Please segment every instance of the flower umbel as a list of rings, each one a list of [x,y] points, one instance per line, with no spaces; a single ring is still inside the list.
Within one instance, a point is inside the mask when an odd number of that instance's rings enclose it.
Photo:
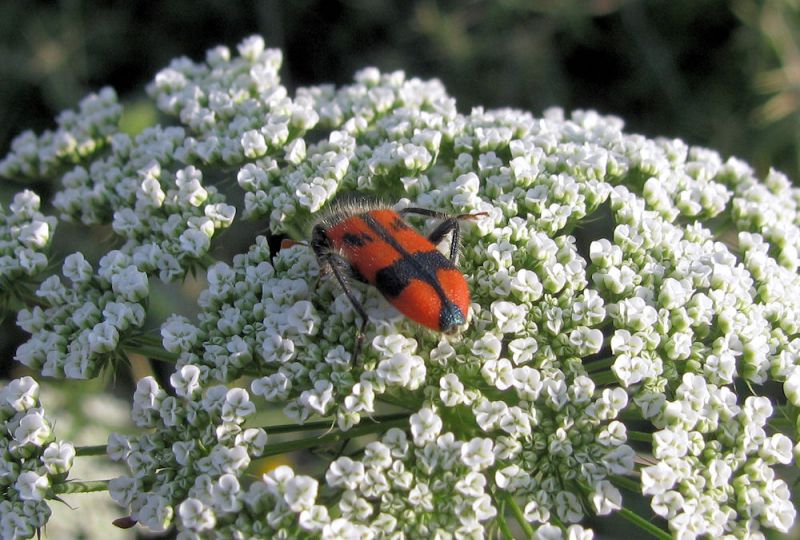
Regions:
[[[61,185],[52,202],[63,219],[108,226],[118,244],[94,264],[79,252],[65,258],[61,277],[47,273],[45,253],[56,221],[39,214],[38,196],[22,193],[5,214],[2,258],[10,279],[43,276],[35,295],[19,295],[18,323],[32,338],[17,350],[16,360],[48,376],[88,378],[130,351],[177,363],[168,388],[147,377],[138,382],[131,413],[142,435],[110,435],[107,455],[127,465],[130,473],[109,482],[113,498],[129,509],[131,518],[156,531],[176,524],[181,539],[225,537],[408,538],[496,537],[590,538],[589,516],[621,517],[659,537],[762,537],[768,529],[786,532],[796,519],[789,482],[779,477],[798,451],[797,421],[800,404],[800,190],[776,170],[760,180],[745,162],[677,141],[626,134],[621,120],[588,111],[547,110],[542,118],[513,109],[459,111],[441,83],[366,68],[348,85],[287,89],[279,79],[282,54],[253,36],[233,50],[212,48],[202,63],[180,58],[158,74],[147,92],[176,125],[151,127],[134,137],[115,132],[118,105],[109,90],[90,98],[52,134],[21,136],[0,165],[0,173],[14,177],[57,176]],[[247,251],[216,261],[217,233],[240,219],[255,219],[299,242],[307,238],[314,217],[341,193],[377,195],[398,210],[411,206],[479,217],[463,225],[459,263],[473,295],[468,326],[458,337],[415,327],[369,287],[351,288],[370,318],[359,363],[350,358],[359,317],[336,281],[321,275],[311,248],[301,244],[270,252],[270,238],[254,237]],[[20,505],[44,505],[49,487],[70,469],[70,446],[55,442],[31,392],[6,390],[13,443],[6,443],[0,480],[19,503],[3,501],[4,516],[44,515],[33,523],[3,517],[3,536],[27,536],[46,519],[46,505],[24,515]],[[154,281],[171,282],[197,269],[206,270],[196,318],[149,310]],[[301,448],[317,448],[317,473],[299,474],[287,465],[256,476],[247,471],[255,459]],[[236,177],[242,208],[226,203],[218,178]],[[280,411],[291,423],[255,428],[256,413]],[[647,497],[653,515],[635,515],[631,499]],[[160,342],[142,331],[148,316],[160,325]],[[431,224],[413,215],[408,221],[426,233]],[[266,444],[269,429],[292,436]]]
[[[75,457],[75,449],[71,444],[56,440],[52,426],[39,402],[39,385],[30,376],[11,381],[0,389],[0,419],[2,423],[0,446],[2,457],[0,464],[0,490],[2,497],[0,504],[0,537],[6,539],[29,538],[45,525],[52,513],[46,501],[55,497],[54,485],[65,483]]]

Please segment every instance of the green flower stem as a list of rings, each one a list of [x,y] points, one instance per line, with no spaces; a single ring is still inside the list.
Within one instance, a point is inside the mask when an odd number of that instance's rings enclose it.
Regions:
[[[525,518],[523,513],[519,506],[511,494],[505,494],[504,498],[512,512],[516,520],[528,538],[532,538],[534,534],[534,530]]]
[[[122,349],[127,353],[138,354],[154,360],[162,361],[175,364],[178,358],[177,354],[166,351],[158,338],[146,335],[138,335],[123,343]]]
[[[159,347],[163,348],[161,339],[157,336],[152,334],[144,333],[139,333],[129,338],[129,343],[138,346],[142,346]]]
[[[618,415],[618,419],[621,421],[631,421],[631,422],[644,420],[644,418],[639,410],[635,408],[630,408],[620,412]]]
[[[784,433],[789,432],[795,428],[795,422],[787,418],[772,416],[768,421],[768,425],[772,428],[776,430]]]
[[[296,226],[293,224],[286,223],[285,226],[287,236],[292,239],[296,241],[302,241],[306,239],[301,228]]]
[[[622,517],[650,534],[653,536],[662,540],[671,540],[672,535],[629,509],[623,507],[618,512]]]
[[[52,492],[58,495],[62,494],[87,493],[103,491],[107,491],[110,480],[98,480],[96,481],[72,481],[56,484],[52,486]]]
[[[263,426],[263,428],[269,435],[307,431],[320,430],[326,430],[330,428],[334,420],[330,419],[307,423],[302,425],[291,424],[276,426]],[[392,422],[399,419],[408,419],[409,413],[396,413],[373,417],[372,420],[377,423]]]
[[[407,392],[405,396],[400,396],[386,392],[386,393],[376,396],[376,399],[393,406],[404,409],[416,411],[420,408],[420,400],[414,399],[415,394],[411,392]]]
[[[306,439],[298,441],[292,441],[292,443],[300,443],[313,442],[308,446],[315,446],[332,435],[339,437],[331,440],[335,441],[350,434],[354,437],[379,431],[385,428],[405,425],[409,416],[406,412],[377,416],[372,419],[376,423],[364,425],[346,432],[337,432],[315,439]],[[270,435],[329,429],[332,424],[332,420],[323,420],[300,425],[293,424],[277,426],[266,426],[262,428]],[[107,445],[95,445],[91,446],[76,447],[76,457],[107,455]],[[274,453],[265,455],[276,455]],[[356,430],[360,433],[355,434]]]
[[[496,521],[502,533],[503,538],[506,540],[513,540],[514,536],[507,522],[506,521],[502,511],[499,511],[497,517]]]
[[[635,431],[627,431],[627,436],[628,440],[631,440],[643,442],[652,443],[652,434],[650,433]]]
[[[584,364],[586,371],[590,373],[593,372],[608,368],[616,361],[616,357],[608,357],[598,360],[589,362]]]
[[[12,289],[9,287],[12,291],[12,296],[29,306],[43,306],[44,303],[43,299],[36,295],[36,290],[38,289],[39,283],[22,282],[22,283]]]
[[[594,373],[589,373],[588,376],[592,379],[595,384],[599,386],[606,385],[617,382],[616,376],[610,371],[602,371]]]
[[[657,538],[664,540],[668,540],[672,538],[671,534],[663,530],[646,519],[632,511],[622,506],[618,511],[622,517]],[[618,485],[624,488],[640,494],[641,491],[637,483],[627,478],[617,475],[610,477],[613,484]],[[586,497],[591,491],[588,485],[583,482],[578,482],[577,484]]]
[[[393,427],[405,427],[408,422],[408,416],[404,415],[396,419],[380,423],[361,425],[347,431],[342,431],[338,430],[321,436],[291,441],[287,441],[267,446],[261,454],[260,458],[287,453],[293,451],[311,448],[326,444],[329,444],[370,434],[381,433]]]
[[[107,453],[107,445],[96,445],[92,446],[75,447],[76,457],[96,456],[101,455],[105,456]]]
[[[198,263],[205,269],[206,269],[219,261],[207,253],[198,259]]]
[[[122,346],[123,350],[127,353],[139,354],[153,360],[157,360],[163,362],[168,362],[172,364],[178,361],[178,355],[164,350],[162,346],[155,347],[143,344],[139,345],[128,343]]]
[[[641,495],[641,487],[639,483],[635,480],[631,478],[623,476],[618,475],[614,475],[610,477],[610,481],[615,485],[619,487],[636,494]]]

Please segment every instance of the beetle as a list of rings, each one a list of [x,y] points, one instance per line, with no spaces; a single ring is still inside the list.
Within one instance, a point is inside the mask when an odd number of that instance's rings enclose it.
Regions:
[[[411,207],[396,211],[382,204],[363,201],[338,204],[313,226],[310,243],[320,267],[320,275],[333,274],[361,320],[352,357],[355,365],[361,349],[368,317],[363,306],[352,292],[349,280],[353,279],[374,286],[393,306],[410,319],[430,329],[448,334],[456,333],[466,322],[470,301],[468,286],[465,277],[456,267],[460,236],[459,221],[472,220],[489,214],[483,213],[451,215],[422,208]],[[414,214],[441,220],[438,225],[426,238],[404,220],[404,216]],[[442,254],[436,247],[449,234],[451,238],[449,258]]]

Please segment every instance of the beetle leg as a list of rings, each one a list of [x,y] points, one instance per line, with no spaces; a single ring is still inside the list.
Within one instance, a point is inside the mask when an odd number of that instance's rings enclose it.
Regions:
[[[415,207],[407,207],[399,211],[400,215],[410,214],[414,214],[444,220],[449,218],[453,216],[440,212],[423,208]]]
[[[452,233],[450,251],[450,259],[453,264],[457,264],[460,233],[459,221],[475,219],[487,215],[485,212],[481,212],[473,214],[462,214],[453,216],[439,212],[421,208],[411,207],[400,210],[401,215],[406,214],[415,214],[440,219],[443,221],[428,235],[428,240],[435,245],[438,245],[448,233]]]
[[[353,307],[362,320],[360,327],[356,330],[356,343],[352,358],[353,366],[357,365],[358,357],[361,350],[364,338],[366,326],[368,322],[368,316],[363,306],[353,293],[353,292],[347,277],[347,271],[342,269],[342,266],[350,267],[349,263],[339,255],[334,252],[329,252],[321,256],[325,265],[336,278]]]

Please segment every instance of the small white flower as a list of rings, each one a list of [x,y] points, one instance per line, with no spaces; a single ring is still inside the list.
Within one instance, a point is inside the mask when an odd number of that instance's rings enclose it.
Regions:
[[[286,503],[293,512],[301,512],[305,510],[309,510],[313,507],[316,500],[318,486],[318,482],[312,478],[307,476],[295,476],[285,483],[284,499]]]
[[[200,500],[190,497],[181,502],[177,509],[179,518],[185,528],[198,532],[212,530],[216,524],[216,517],[212,509],[201,502]]]
[[[187,229],[181,233],[178,239],[178,243],[182,253],[189,257],[196,258],[200,258],[209,251],[211,241],[208,234],[198,229]]]
[[[461,446],[461,462],[472,470],[479,470],[487,468],[494,464],[495,458],[493,451],[493,443],[492,439],[484,438],[473,438],[468,442]]]
[[[527,309],[522,305],[518,305],[507,301],[496,301],[491,304],[490,309],[496,321],[498,330],[503,334],[510,333],[515,333],[524,329],[525,322],[527,313]]]
[[[413,506],[421,509],[422,511],[429,512],[433,511],[434,507],[433,495],[429,487],[426,483],[418,482],[411,489],[408,495],[408,500]]]
[[[147,297],[149,293],[148,280],[147,275],[143,272],[139,271],[135,266],[128,266],[111,275],[111,282],[112,290],[124,300],[131,302],[137,302]]]
[[[261,353],[262,357],[266,363],[277,363],[282,364],[290,361],[295,357],[296,353],[295,342],[289,339],[276,334],[270,334],[263,340],[261,348]]]
[[[29,223],[19,228],[17,232],[17,237],[20,243],[29,248],[34,249],[42,249],[49,243],[51,231],[50,225],[44,221],[34,220]]]
[[[780,463],[785,465],[791,462],[793,455],[793,445],[791,439],[781,433],[776,433],[770,437],[766,438],[762,446],[758,452],[759,456],[763,458],[768,464]]]
[[[555,498],[555,510],[559,518],[566,522],[575,523],[581,520],[584,515],[580,501],[574,493],[565,491],[560,491]]]
[[[542,525],[535,531],[534,536],[535,540],[563,540],[563,534],[562,529],[557,526],[546,523]],[[526,508],[526,514],[529,512]]]
[[[233,474],[223,474],[211,488],[211,505],[219,512],[224,512],[228,513],[237,512],[241,509],[242,503],[238,498],[241,488],[238,480]]]
[[[448,373],[440,378],[439,384],[440,388],[439,396],[445,406],[449,407],[453,407],[466,401],[466,397],[464,393],[465,388],[455,373]]]
[[[354,490],[364,478],[365,474],[364,464],[344,456],[339,458],[331,463],[325,476],[326,482],[333,487],[342,487],[349,490]]]
[[[426,372],[422,358],[418,356],[399,353],[393,355],[390,359],[381,361],[378,366],[376,373],[379,379],[387,384],[405,387],[411,390],[417,389],[424,380]]]
[[[334,387],[330,381],[320,380],[315,383],[313,390],[307,390],[302,393],[299,398],[299,402],[316,413],[325,416],[328,412],[329,408],[333,405],[333,393]]]
[[[608,481],[603,481],[594,486],[594,490],[591,496],[591,503],[594,510],[598,515],[606,515],[621,508],[622,504],[622,496],[619,490]]]
[[[301,335],[316,335],[320,327],[321,319],[312,303],[306,300],[302,300],[297,302],[288,309],[286,313],[286,327],[287,331]]]
[[[108,353],[115,350],[119,342],[119,331],[111,324],[104,321],[93,326],[87,337],[90,352],[96,354]]]
[[[112,461],[117,461],[117,462],[126,460],[130,454],[132,449],[130,441],[126,436],[113,432],[108,435],[107,454]]]
[[[40,475],[33,471],[25,471],[18,476],[16,481],[14,487],[20,498],[24,501],[28,500],[33,501],[41,501],[47,496],[50,486],[49,478],[45,475]]]
[[[472,353],[482,360],[497,360],[500,356],[502,349],[502,342],[498,337],[492,334],[487,334],[473,343],[471,350]]]
[[[128,476],[119,476],[121,477],[112,478],[109,482],[109,493],[112,499],[118,504],[122,506],[129,506],[134,498],[139,492],[141,488],[140,481]]]
[[[232,224],[236,214],[236,207],[234,206],[222,203],[217,203],[213,204],[207,204],[204,208],[204,215],[211,220],[215,228],[224,228],[228,227]]]
[[[174,515],[173,508],[168,498],[160,495],[156,495],[147,498],[138,510],[132,513],[137,521],[149,529],[155,532],[162,532],[166,530],[172,522]]]
[[[532,360],[534,355],[538,349],[538,344],[533,337],[526,337],[515,339],[509,342],[508,347],[511,354],[511,360],[516,365],[524,364]]]
[[[51,443],[44,451],[41,460],[49,475],[58,475],[63,474],[71,469],[75,456],[75,449],[73,445],[66,442],[59,441]]]
[[[233,388],[227,391],[221,411],[221,418],[225,421],[239,421],[245,417],[255,412],[256,408],[254,404],[250,401],[249,396],[246,390],[241,388]]]
[[[533,368],[527,366],[523,366],[519,368],[514,368],[512,372],[513,378],[513,385],[519,397],[522,399],[533,401],[537,399],[544,386],[540,372]]]
[[[0,389],[0,404],[10,406],[14,411],[19,412],[25,411],[34,407],[38,404],[39,390],[39,385],[31,376],[25,376],[18,379],[15,379],[10,382],[2,389]]]
[[[194,166],[189,166],[176,172],[175,179],[175,184],[178,188],[178,201],[183,204],[187,204],[194,207],[200,207],[208,198],[208,191],[202,187],[202,172]]]
[[[26,412],[24,416],[20,419],[19,423],[13,434],[14,441],[20,445],[31,445],[39,447],[49,440],[52,434],[52,430],[50,425],[43,415],[43,411],[35,409],[31,409]]]
[[[351,394],[344,398],[344,407],[348,410],[356,413],[363,412],[374,412],[374,407],[375,393],[371,383],[366,381],[363,383],[356,383],[351,390]]]
[[[410,419],[411,431],[415,445],[420,447],[436,440],[441,431],[443,424],[441,419],[431,408],[423,408],[417,413],[411,415]]]
[[[473,406],[472,410],[479,427],[486,432],[490,432],[499,427],[500,423],[508,413],[509,409],[508,405],[503,401],[491,401],[484,398],[477,401]]]
[[[263,396],[268,401],[272,402],[285,400],[288,396],[292,386],[291,380],[284,374],[279,372],[272,375],[253,380],[251,384],[251,389],[254,394]]]
[[[677,477],[673,469],[664,461],[660,461],[655,465],[642,468],[642,493],[646,495],[655,495],[662,494],[673,487],[677,481]]]
[[[309,509],[303,510],[298,517],[298,523],[302,529],[310,531],[320,531],[331,522],[327,507],[320,505],[314,505]]]
[[[198,367],[193,365],[187,365],[181,367],[170,376],[170,382],[176,393],[179,397],[190,398],[200,390],[200,371]]]
[[[162,324],[161,328],[162,344],[167,351],[175,353],[189,351],[197,342],[200,336],[200,330],[189,322],[184,316],[172,315]]]
[[[254,159],[263,156],[267,153],[268,149],[265,137],[257,130],[249,130],[242,135],[240,142],[245,156],[249,159]]]
[[[795,406],[800,406],[800,367],[794,367],[786,379],[783,386],[785,395],[786,395],[788,400]]]

